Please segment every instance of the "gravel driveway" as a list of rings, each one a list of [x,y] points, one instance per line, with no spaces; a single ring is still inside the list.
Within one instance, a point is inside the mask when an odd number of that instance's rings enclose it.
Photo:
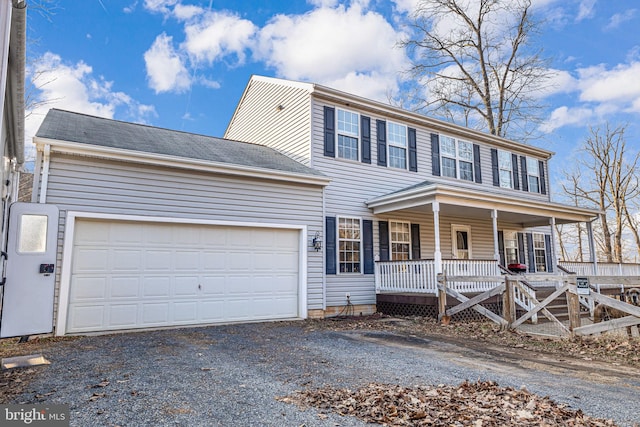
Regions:
[[[332,413],[319,418],[317,409],[302,410],[274,399],[298,390],[326,385],[356,388],[372,381],[406,386],[448,384],[456,385],[466,380],[492,380],[503,386],[519,388],[524,385],[530,391],[583,410],[587,415],[614,419],[620,425],[632,425],[639,420],[637,401],[640,394],[640,376],[636,371],[631,375],[605,371],[598,375],[584,375],[580,370],[521,361],[468,347],[439,341],[401,336],[374,330],[337,331],[324,328],[314,328],[312,321],[234,325],[95,336],[49,343],[42,352],[52,365],[36,368],[40,371],[25,393],[15,398],[14,403],[69,404],[71,412],[71,426],[156,426],[169,425],[204,426],[362,426],[362,421]]]

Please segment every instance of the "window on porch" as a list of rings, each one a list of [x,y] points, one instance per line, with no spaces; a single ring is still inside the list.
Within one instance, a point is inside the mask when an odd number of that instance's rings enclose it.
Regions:
[[[339,259],[339,271],[342,273],[361,273],[360,253],[361,249],[361,230],[360,219],[356,218],[339,218],[338,225]]]
[[[520,261],[518,245],[518,237],[516,231],[504,231],[503,237],[504,243],[504,251],[505,261],[506,265],[513,264],[518,264]]]
[[[389,226],[390,226],[391,256],[391,260],[409,260],[411,257],[411,240],[410,223],[406,222],[390,221]]]
[[[536,271],[539,272],[543,272],[547,271],[546,265],[547,265],[546,247],[544,234],[536,233],[532,234],[533,241],[534,255]]]
[[[457,259],[471,259],[471,231],[469,226],[461,225],[452,225],[452,232],[453,256]]]

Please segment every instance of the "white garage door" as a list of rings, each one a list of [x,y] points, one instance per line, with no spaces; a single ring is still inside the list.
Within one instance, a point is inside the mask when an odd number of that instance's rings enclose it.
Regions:
[[[294,318],[299,316],[298,294],[299,280],[299,230],[223,226],[87,220],[76,220],[67,319],[67,332],[83,332],[256,320]]]

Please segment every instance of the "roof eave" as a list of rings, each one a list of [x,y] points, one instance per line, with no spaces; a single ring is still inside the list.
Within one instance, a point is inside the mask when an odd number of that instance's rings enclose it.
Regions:
[[[162,166],[229,175],[281,181],[322,186],[330,184],[330,177],[282,171],[206,160],[194,159],[168,155],[130,150],[107,147],[40,137],[35,136],[34,142],[38,151],[42,151],[45,145],[50,145],[52,154],[54,152],[67,154],[91,156],[114,160],[127,161],[158,166]]]

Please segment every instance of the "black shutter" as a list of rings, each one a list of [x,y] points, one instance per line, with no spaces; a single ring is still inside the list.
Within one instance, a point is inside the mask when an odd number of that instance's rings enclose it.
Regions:
[[[475,176],[475,182],[478,183],[482,183],[481,165],[480,154],[480,149],[479,145],[473,143],[474,170]]]
[[[533,238],[532,233],[526,233],[527,239],[528,258],[529,262],[529,272],[535,273],[536,269],[535,256],[533,242]]]
[[[553,272],[554,268],[553,253],[552,254],[551,241],[551,236],[547,234],[546,233],[544,237],[545,241],[545,245],[546,261],[547,272]]]
[[[380,258],[381,261],[389,261],[389,223],[386,221],[379,221],[379,236]]]
[[[420,231],[419,224],[411,224],[411,241],[412,259],[417,260],[421,259],[420,235]]]
[[[361,116],[361,162],[371,164],[371,131],[370,118],[365,116]]]
[[[364,274],[374,274],[374,264],[373,241],[373,220],[363,220],[363,245],[364,267]]]
[[[519,181],[520,181],[518,165],[518,157],[516,154],[512,154],[512,163],[513,177],[513,181],[514,189],[519,190],[520,186]]]
[[[497,149],[492,148],[490,151],[491,151],[492,172],[493,180],[493,185],[496,186],[500,186],[499,168],[498,161],[498,154]]]
[[[376,120],[377,134],[377,153],[378,159],[377,164],[380,166],[387,166],[387,162],[386,135],[386,122],[382,120]]]
[[[540,188],[540,193],[542,194],[546,194],[546,187],[545,170],[544,163],[543,161],[539,161],[539,168]]]
[[[412,128],[408,128],[408,132],[409,162],[409,170],[413,172],[417,172],[418,168],[417,167],[417,144],[416,129]]]
[[[324,156],[335,157],[335,112],[334,108],[325,106],[324,109]]]
[[[517,233],[518,246],[519,262],[519,263],[527,265],[526,264],[525,246],[524,239],[524,234],[522,233]]]
[[[504,246],[504,235],[503,231],[498,231],[498,244],[500,260],[500,265],[507,267],[506,263],[505,265],[506,260]]]
[[[521,186],[523,191],[529,191],[528,186],[528,175],[527,170],[526,157],[522,156],[520,158],[521,170],[522,182],[522,186]]]
[[[325,229],[326,237],[325,249],[326,257],[326,274],[336,274],[336,259],[337,261],[336,252],[336,217],[326,217],[326,231]]]
[[[440,156],[439,135],[432,132],[431,137],[431,149],[432,171],[432,176],[441,176],[440,161]]]

